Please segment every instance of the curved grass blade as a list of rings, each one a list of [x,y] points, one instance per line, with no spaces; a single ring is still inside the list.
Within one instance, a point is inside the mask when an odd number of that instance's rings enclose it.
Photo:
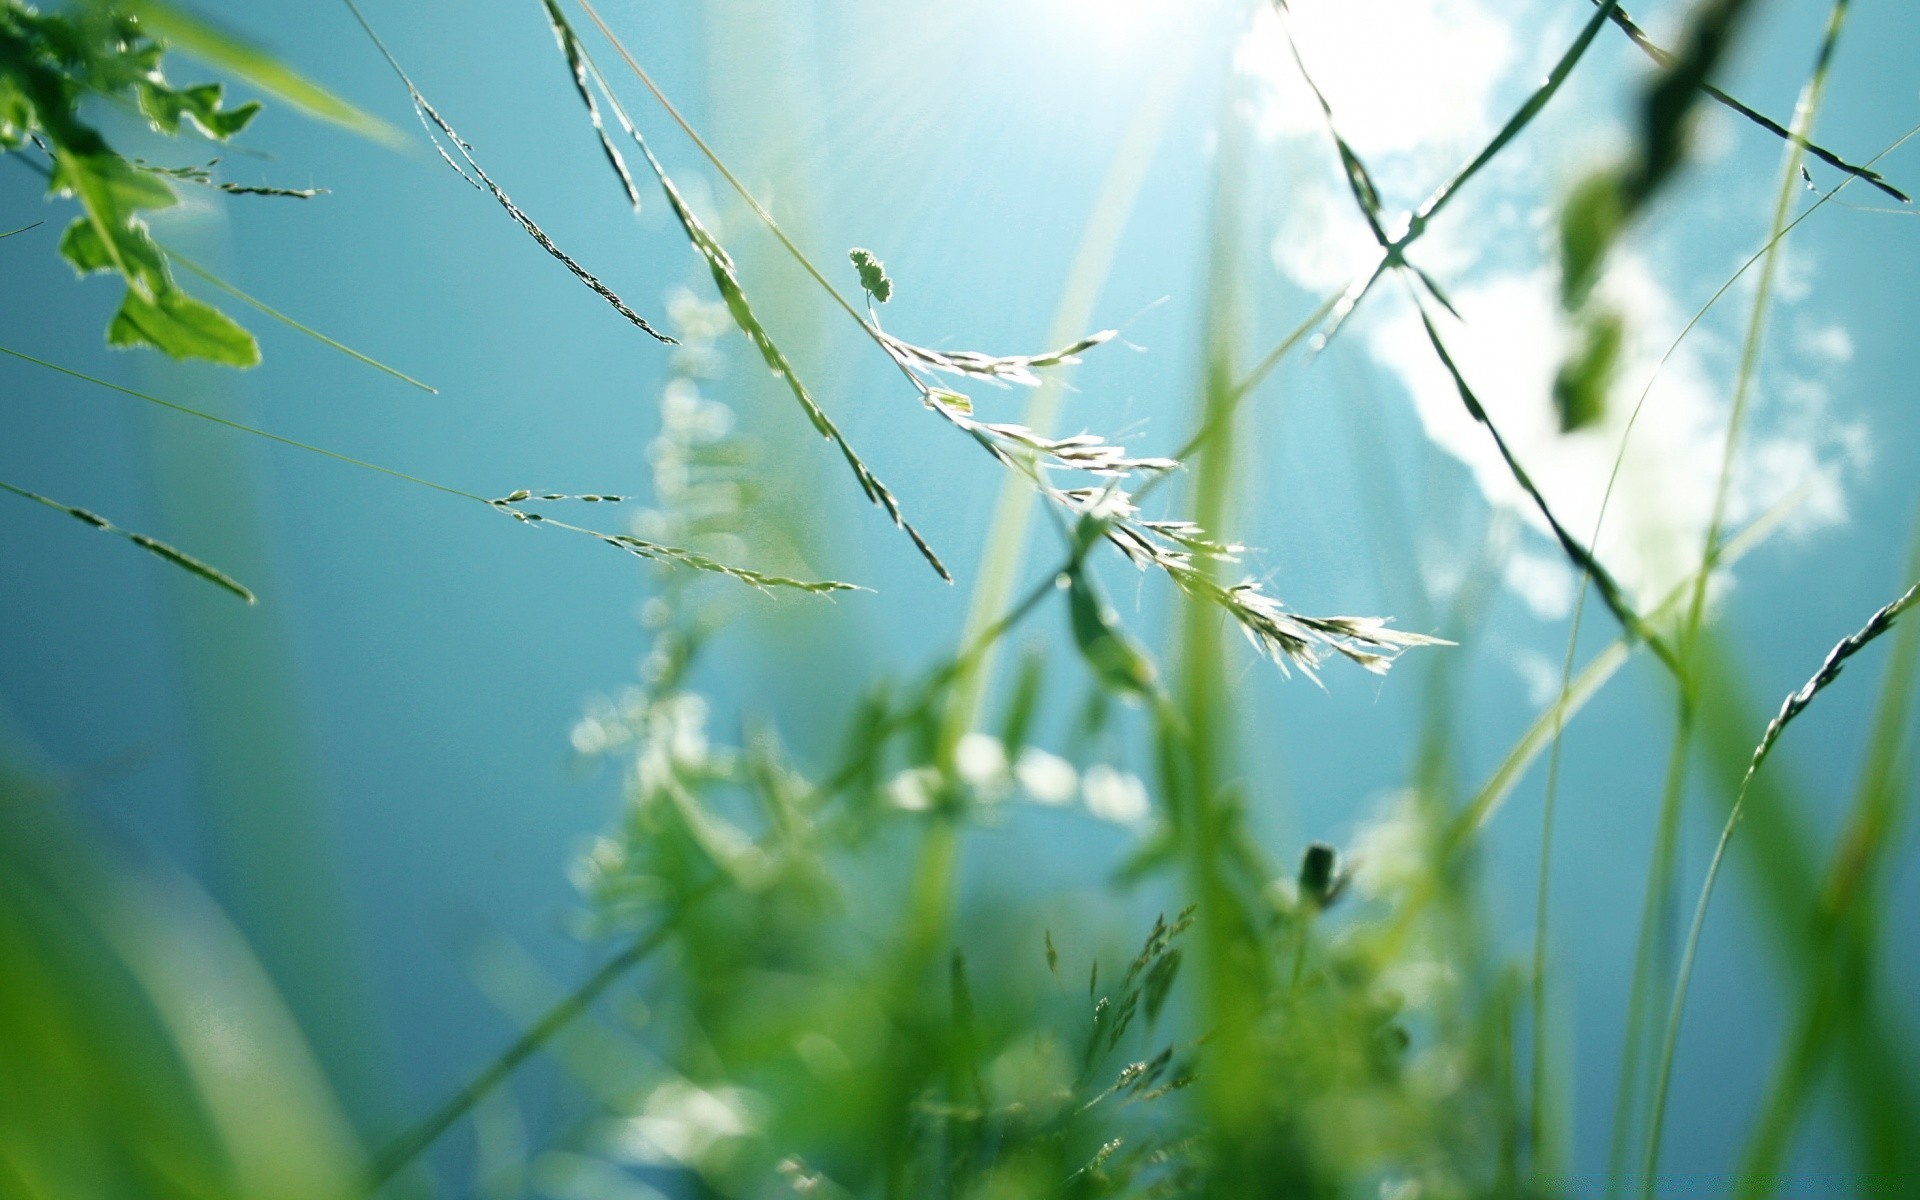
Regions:
[[[617,293],[563,250],[505,192],[479,164],[472,149],[417,88],[390,50],[386,47],[353,0],[346,0],[347,6],[408,91],[409,98],[422,125],[439,155],[471,184],[488,192],[509,216],[527,232],[539,246],[637,328],[663,344],[678,344],[674,338],[661,332],[631,308]],[[457,162],[441,140],[442,134],[462,160]]]
[[[1424,303],[1411,291],[1429,342],[1454,384],[1457,392],[1472,418],[1487,430],[1510,473],[1547,523],[1565,554],[1582,573],[1591,578],[1604,603],[1629,634],[1645,641],[1651,651],[1678,675],[1681,666],[1669,647],[1630,604],[1623,589],[1594,554],[1565,528],[1486,412],[1445,345]]]
[[[343,354],[428,393],[439,394],[437,389],[342,343],[300,322],[246,293],[170,247],[162,246],[169,259],[204,281],[249,305],[267,316]]]
[[[1643,1193],[1650,1194],[1660,1155],[1665,1114],[1679,1035],[1691,978],[1709,905],[1729,845],[1744,813],[1749,785],[1787,726],[1805,710],[1818,695],[1837,680],[1846,661],[1890,630],[1901,613],[1920,599],[1920,582],[1916,582],[1895,600],[1876,611],[1858,631],[1837,643],[1829,652],[1818,671],[1798,690],[1787,697],[1759,740],[1719,836],[1701,887],[1680,960],[1656,1071],[1648,1135],[1648,1148],[1643,1177]]]
[[[220,569],[147,535],[126,529],[89,510],[68,505],[39,494],[0,480],[0,489],[12,494],[64,513],[95,529],[115,535],[164,560],[238,597],[250,605],[256,602],[255,594]]]
[[[1842,173],[1865,182],[1901,203],[1910,203],[1910,196],[1888,182],[1868,164],[1858,165],[1848,162],[1833,152],[1813,142],[1746,104],[1708,81],[1702,81],[1699,86],[1706,95],[1744,118]],[[1675,54],[1656,44],[1624,9],[1616,5],[1610,14],[1612,22],[1618,27],[1657,64],[1663,68],[1671,67]]]

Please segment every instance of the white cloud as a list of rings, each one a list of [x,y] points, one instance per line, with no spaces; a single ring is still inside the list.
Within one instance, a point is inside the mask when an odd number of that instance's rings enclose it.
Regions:
[[[1696,565],[1718,488],[1736,353],[1698,329],[1663,363],[1668,346],[1719,279],[1688,277],[1684,304],[1675,296],[1671,253],[1654,262],[1637,242],[1617,250],[1599,293],[1631,322],[1616,387],[1600,423],[1572,435],[1560,433],[1551,386],[1570,336],[1558,303],[1550,213],[1566,182],[1524,157],[1542,145],[1563,156],[1566,138],[1550,134],[1519,143],[1474,180],[1416,247],[1415,260],[1441,280],[1464,319],[1437,316],[1449,348],[1486,410],[1565,525],[1583,540],[1591,535],[1637,401],[1649,389],[1608,502],[1599,555],[1643,601],[1665,591]],[[1294,0],[1292,30],[1346,137],[1373,172],[1396,213],[1417,202],[1489,138],[1536,79],[1539,53],[1558,54],[1538,28],[1559,19],[1539,5],[1481,0]],[[1244,38],[1236,62],[1262,85],[1256,128],[1288,170],[1290,191],[1271,253],[1281,273],[1309,292],[1324,295],[1373,265],[1378,251],[1353,202],[1316,103],[1303,85],[1276,17],[1262,13]],[[1799,353],[1794,377],[1763,370],[1754,389],[1726,511],[1736,526],[1803,487],[1802,526],[1845,520],[1839,465],[1854,463],[1864,438],[1834,422],[1825,375],[1848,361],[1852,341],[1839,325],[1773,326]],[[1507,566],[1507,583],[1542,617],[1564,615],[1572,601],[1571,577],[1548,575],[1544,556],[1560,553],[1484,429],[1470,417],[1400,288],[1385,285],[1366,301],[1368,311],[1343,333],[1402,384],[1428,440],[1467,467],[1489,503],[1517,512],[1536,531]],[[1815,266],[1798,250],[1781,262],[1775,296],[1790,304],[1810,294]],[[1591,128],[1593,99],[1566,92],[1558,99],[1573,128]],[[1752,280],[1725,300],[1736,313]]]

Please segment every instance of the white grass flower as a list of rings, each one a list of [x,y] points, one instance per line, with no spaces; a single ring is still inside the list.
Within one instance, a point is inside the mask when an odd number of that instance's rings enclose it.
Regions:
[[[1003,788],[1009,776],[1009,766],[1005,747],[999,739],[991,735],[978,732],[969,732],[961,738],[956,748],[955,769],[960,779],[978,791],[991,793]]]
[[[1351,844],[1354,886],[1360,894],[1369,898],[1385,898],[1404,892],[1425,873],[1426,833],[1411,794],[1402,792],[1388,801],[1378,817],[1359,828]]]
[[[720,1143],[751,1133],[753,1125],[742,1090],[735,1088],[703,1089],[687,1081],[675,1079],[660,1086],[649,1095],[641,1113],[626,1122],[619,1141],[620,1149],[635,1161],[652,1164],[677,1164],[698,1163]]]
[[[1067,760],[1039,748],[1030,746],[1022,750],[1014,769],[1018,783],[1032,800],[1043,805],[1056,806],[1067,804],[1072,800],[1079,783],[1077,771]]]
[[[1087,808],[1094,816],[1119,824],[1135,824],[1145,819],[1151,807],[1144,783],[1136,776],[1099,763],[1086,771],[1083,783],[1083,797]]]
[[[920,767],[901,771],[887,784],[886,791],[889,800],[895,807],[907,812],[923,812],[931,809],[934,794],[938,784],[938,775],[932,768]]]

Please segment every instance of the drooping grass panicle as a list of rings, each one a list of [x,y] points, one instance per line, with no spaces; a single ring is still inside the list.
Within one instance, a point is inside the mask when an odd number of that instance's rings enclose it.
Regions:
[[[316,187],[298,188],[242,184],[216,178],[215,170],[222,160],[216,157],[203,164],[172,167],[157,165],[141,159],[130,160],[133,166],[146,173],[193,184],[229,194],[277,198],[308,200],[329,193],[329,189]]]
[[[576,92],[585,108],[606,160],[617,176],[630,205],[636,212],[641,206],[640,195],[624,158],[608,133],[588,73],[588,68],[583,49],[554,0],[543,0],[549,21],[562,53],[566,59]]]
[[[346,0],[348,7],[404,85],[416,115],[431,142],[444,161],[473,186],[490,194],[497,203],[539,246],[630,323],[658,341],[674,345],[674,339],[656,329],[648,320],[636,312],[611,288],[567,253],[508,196],[479,163],[473,150],[420,91],[383,42],[353,0]]]
[[[1446,639],[1395,629],[1386,618],[1341,616],[1313,617],[1288,611],[1251,577],[1229,587],[1189,565],[1165,567],[1171,579],[1189,596],[1217,606],[1234,619],[1251,645],[1286,672],[1290,665],[1318,683],[1318,670],[1328,652],[1337,654],[1373,673],[1384,675],[1401,652],[1413,647],[1453,645]]]
[[[1114,330],[1099,331],[1054,350],[1030,355],[997,355],[980,352],[934,350],[890,335],[874,317],[863,317],[788,238],[773,218],[667,101],[589,3],[582,7],[638,76],[754,212],[827,293],[857,321],[921,395],[927,406],[969,435],[1000,462],[1023,472],[1047,495],[1059,497],[1027,460],[1036,453],[1072,469],[1096,469],[1108,475],[1141,470],[1169,470],[1178,465],[1165,458],[1132,456],[1090,433],[1055,440],[1019,425],[979,422],[972,417],[972,400],[958,392],[933,385],[922,373],[947,374],[1034,387],[1041,381],[1035,372],[1076,362],[1080,354],[1113,338]],[[695,245],[715,266],[715,276],[731,309],[745,300],[724,249],[700,226],[613,92],[581,51],[610,109],[649,160]],[[756,319],[741,325],[814,418],[819,411]],[[865,291],[876,300],[891,299],[893,284],[870,250],[851,255]],[[856,470],[864,486],[879,484],[861,464]],[[563,17],[555,24],[558,37],[574,38]],[[877,501],[897,512],[890,495],[880,488]]]
[[[996,383],[1038,387],[1041,382],[1035,371],[1048,368],[1079,363],[1081,354],[1116,337],[1117,330],[1101,330],[1053,351],[1032,355],[999,356],[973,351],[940,351],[908,343],[881,329],[876,321],[870,321],[871,332],[894,361],[906,369],[933,372],[984,380]],[[886,285],[890,295],[892,286],[889,279]]]
[[[149,536],[123,528],[94,512],[62,503],[40,494],[0,480],[0,490],[64,513],[95,529],[117,536],[162,559],[238,597],[250,605],[256,602],[255,594],[225,572],[197,558]]]
[[[1115,336],[1114,330],[1101,330],[1053,350],[1027,356],[930,349],[888,333],[872,312],[862,316],[810,261],[657,88],[589,2],[583,10],[643,83],[792,255],[879,346],[921,396],[924,405],[963,432],[1002,465],[1026,477],[1066,517],[1076,522],[1087,515],[1097,489],[1057,487],[1047,476],[1048,469],[1078,470],[1107,481],[1102,503],[1117,506],[1099,516],[1100,535],[1140,567],[1158,567],[1176,577],[1193,569],[1192,554],[1204,546],[1219,550],[1205,531],[1184,522],[1138,522],[1118,484],[1135,473],[1161,477],[1180,466],[1174,458],[1133,454],[1091,432],[1053,438],[1021,424],[978,420],[972,397],[935,383],[929,376],[944,375],[1005,385],[1038,386],[1039,371],[1068,364]],[[897,504],[847,446],[750,310],[727,251],[700,224],[563,16],[551,3],[546,8],[557,37],[579,58],[616,120],[639,147],[696,249],[707,259],[729,311],[820,429],[840,447],[868,496],[894,516],[941,573],[946,574],[918,534],[899,517]],[[1207,594],[1245,627],[1257,645],[1273,649],[1286,661],[1310,669],[1320,660],[1303,649],[1316,645],[1346,646],[1370,669],[1379,671],[1397,648],[1420,643],[1369,619],[1327,618],[1299,627],[1277,622],[1284,610],[1250,579],[1233,588]],[[850,256],[870,302],[890,300],[895,286],[871,251],[858,250]],[[1074,551],[1074,568],[1090,543],[1083,542]]]
[[[513,517],[527,527],[546,525],[589,536],[643,558],[729,577],[763,590],[778,588],[821,594],[855,589],[855,585],[834,581],[810,581],[763,573],[728,564],[695,551],[618,533],[610,533],[552,519],[517,508],[519,501],[488,497],[222,417],[185,404],[133,389],[0,345],[2,354],[130,397],[185,416],[479,504]],[[148,545],[156,553],[169,553]]]
[[[551,0],[544,0],[550,25],[564,52],[597,127],[601,127],[592,95],[596,87],[622,129],[639,149],[693,249],[702,257],[733,321],[757,350],[769,371],[786,386],[815,430],[837,448],[868,500],[885,512],[889,519],[907,535],[921,555],[942,579],[952,582],[952,576],[930,544],[906,518],[896,498],[868,466],[813,396],[757,315],[744,290],[731,255],[698,218],[584,48],[568,21]],[[608,142],[609,157],[624,186],[630,186],[630,177],[619,151]]]
[[[861,590],[857,585],[839,581],[811,581],[770,574],[728,564],[692,549],[670,545],[628,533],[608,532],[579,525],[522,508],[521,504],[534,499],[543,501],[620,502],[627,497],[596,494],[570,495],[550,493],[536,495],[522,489],[486,503],[523,524],[556,528],[580,533],[635,556],[667,566],[678,566],[731,578],[761,590],[784,589],[816,594]]]
[[[922,390],[926,405],[969,434],[1001,463],[1028,476],[1045,497],[1077,520],[1085,521],[1139,569],[1158,568],[1188,597],[1213,605],[1232,617],[1254,647],[1284,671],[1294,666],[1316,682],[1324,651],[1334,651],[1375,673],[1384,673],[1402,649],[1447,642],[1394,629],[1383,619],[1344,617],[1316,618],[1290,613],[1251,576],[1232,586],[1221,586],[1197,566],[1196,559],[1236,562],[1244,547],[1220,542],[1196,522],[1178,519],[1141,520],[1137,503],[1120,485],[1135,473],[1151,476],[1143,493],[1182,465],[1177,459],[1134,455],[1090,432],[1051,438],[1022,425],[977,421],[971,397],[930,383],[919,373],[925,370],[1037,387],[1034,369],[1076,361],[1079,354],[1112,338],[1114,331],[1102,331],[1046,355],[998,358],[928,351],[887,335],[875,319],[869,323],[902,370]],[[1077,470],[1105,480],[1104,487],[1056,488],[1037,467]],[[1061,576],[1077,579],[1085,549],[1095,540],[1082,533]]]

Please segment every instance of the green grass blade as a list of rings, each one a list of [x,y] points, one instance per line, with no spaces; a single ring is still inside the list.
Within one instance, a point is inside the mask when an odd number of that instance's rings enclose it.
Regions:
[[[1699,84],[1702,91],[1715,101],[1768,132],[1786,141],[1831,167],[1854,179],[1865,182],[1901,203],[1910,203],[1910,198],[1906,193],[1890,184],[1873,167],[1872,161],[1862,165],[1850,163],[1830,150],[1803,137],[1708,81]],[[1611,15],[1612,21],[1654,62],[1664,68],[1672,64],[1674,54],[1655,43],[1624,9],[1616,5]],[[1597,5],[1604,0],[1592,0]]]
[[[257,299],[169,247],[163,247],[171,261],[177,263],[191,273],[211,285],[249,305],[269,317],[320,343],[414,387],[432,394],[439,394],[437,389],[332,338],[304,324]]]
[[[130,0],[125,6],[138,14],[142,22],[179,50],[249,83],[263,91],[320,118],[389,145],[399,145],[402,140],[395,129],[308,80],[258,46],[179,5],[163,0]]]
[[[1649,1145],[1642,1181],[1650,1181],[1656,1176],[1673,1065],[1691,977],[1709,905],[1729,843],[1741,819],[1750,782],[1787,726],[1838,678],[1845,661],[1890,630],[1900,614],[1920,597],[1920,581],[1895,600],[1877,611],[1860,630],[1836,644],[1817,671],[1802,688],[1787,697],[1759,741],[1715,847],[1698,898],[1681,957],[1655,1075],[1654,1098],[1649,1121]],[[1899,706],[1903,694],[1895,683],[1881,705],[1890,712]],[[1884,794],[1888,787],[1883,773],[1869,785],[1874,794]],[[1902,673],[1911,679],[1911,663]],[[1643,1190],[1651,1191],[1651,1182],[1643,1182]]]
[[[40,494],[0,481],[0,489],[24,499],[30,500],[73,517],[92,528],[115,535],[164,560],[252,604],[257,600],[254,593],[224,572],[188,554],[149,536],[119,527],[93,511],[67,505]]]

